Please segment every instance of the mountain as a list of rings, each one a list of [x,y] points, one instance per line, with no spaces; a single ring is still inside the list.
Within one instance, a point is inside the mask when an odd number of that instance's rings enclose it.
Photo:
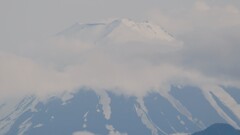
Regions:
[[[222,123],[218,123],[218,124],[211,125],[211,126],[204,130],[193,134],[194,135],[240,135],[240,130],[238,130],[234,129],[231,125]]]
[[[152,78],[155,68],[147,71],[143,66],[139,73],[134,71],[138,69],[130,64],[136,61],[136,65],[143,62],[149,65],[157,65],[158,63],[148,62],[154,58],[158,59],[159,55],[170,53],[167,49],[171,50],[179,47],[174,46],[176,42],[180,42],[159,26],[148,22],[137,22],[127,19],[117,19],[100,23],[82,24],[78,23],[63,31],[57,34],[56,37],[66,40],[75,41],[79,41],[96,46],[90,54],[88,49],[84,54],[88,54],[92,59],[99,58],[91,56],[96,53],[95,50],[103,45],[110,52],[117,55],[107,55],[107,58],[115,56],[121,63],[123,60],[118,57],[123,56],[129,61],[128,65],[132,68],[133,75],[136,75],[132,78],[124,74],[132,72],[113,72],[115,78],[111,78],[105,82],[104,77],[109,75],[105,72],[95,75],[94,70],[107,67],[116,68],[119,66],[111,61],[106,63],[106,67],[99,67],[89,62],[87,68],[93,67],[93,75],[89,72],[86,73],[91,78],[87,82],[95,83],[96,80],[106,85],[107,89],[97,89],[97,87],[81,87],[72,91],[60,91],[55,94],[51,94],[43,98],[34,93],[23,97],[6,99],[0,99],[0,135],[65,135],[127,135],[187,135],[204,129],[215,123],[227,123],[237,129],[240,129],[240,89],[233,87],[227,87],[223,85],[211,85],[208,87],[200,87],[202,85],[172,84],[168,87],[164,87],[157,90],[151,87],[145,87],[151,89],[141,93],[141,87],[134,87],[135,80],[138,79],[144,84],[157,79],[166,79],[164,68],[156,68],[158,70],[164,70],[161,73],[156,75],[160,78]],[[118,77],[120,78],[123,73],[123,86],[128,87],[129,83],[132,89],[128,89],[124,91],[120,91],[121,87],[110,87],[112,83],[119,84]],[[148,57],[140,62],[135,57],[142,57],[143,55]],[[119,49],[111,48],[114,45],[118,47],[123,45],[122,50],[118,53]],[[84,59],[86,55],[73,55],[74,57],[78,56],[78,59]],[[137,48],[136,53],[129,48],[133,45]],[[134,54],[134,61],[125,56]],[[176,72],[173,68],[166,67],[167,71]],[[79,54],[83,49],[78,50],[74,48],[75,54]],[[147,72],[147,75],[139,76],[141,72]],[[146,86],[141,84],[136,81],[138,86]],[[163,49],[155,48],[163,45]],[[96,61],[104,65],[104,61]],[[197,74],[195,77],[199,79],[201,76]],[[200,83],[205,85],[206,80]],[[165,59],[159,59],[160,63]],[[71,66],[70,71],[75,70]],[[107,68],[108,73],[112,70]],[[151,85],[158,85],[155,82]],[[85,75],[85,71],[80,74]],[[152,54],[153,50],[156,55]],[[147,50],[151,47],[151,51]],[[121,69],[125,69],[124,65]],[[80,61],[81,65],[84,62]],[[58,69],[62,72],[63,69]],[[111,81],[114,79],[118,81]]]
[[[57,34],[58,36],[62,36],[70,38],[76,38],[82,41],[100,42],[100,41],[109,39],[113,40],[117,42],[126,42],[135,41],[140,42],[148,40],[160,40],[173,41],[174,39],[173,37],[162,28],[157,25],[153,24],[149,22],[135,22],[129,19],[118,19],[108,22],[99,23],[81,24],[77,23],[63,31]]]
[[[187,87],[180,89],[172,87],[171,94],[182,106],[186,107],[187,111],[191,114],[192,118],[182,112],[169,100],[158,93],[151,93],[143,99],[144,104],[136,97],[128,97],[121,95],[117,95],[110,92],[99,94],[96,93],[92,90],[82,89],[73,93],[64,93],[60,96],[55,96],[49,97],[46,101],[42,101],[34,96],[30,96],[26,97],[16,104],[10,112],[6,113],[5,117],[1,117],[0,125],[2,135],[31,135],[54,134],[59,134],[70,135],[74,133],[83,133],[84,130],[92,133],[105,135],[106,134],[126,134],[130,135],[139,134],[150,134],[155,135],[160,134],[189,134],[203,129],[215,123],[229,122],[221,116],[214,107],[213,108],[199,88]],[[229,109],[225,107],[219,99],[215,96],[215,101],[219,104],[226,114],[239,125],[240,121]],[[1,106],[1,112],[4,111],[8,104],[6,104]],[[234,90],[227,91],[230,93],[234,93]],[[195,103],[202,103],[196,105]]]

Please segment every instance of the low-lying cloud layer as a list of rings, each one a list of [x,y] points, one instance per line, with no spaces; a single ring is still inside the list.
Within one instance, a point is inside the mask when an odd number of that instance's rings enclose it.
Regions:
[[[183,16],[181,19],[175,18],[171,15],[158,16],[154,13],[161,11],[152,11],[152,21],[159,22],[159,18],[164,22],[170,22],[162,25],[177,35],[177,41],[169,42],[127,42],[123,43],[107,42],[95,43],[87,42],[76,39],[54,38],[42,43],[32,43],[28,45],[23,45],[18,49],[14,49],[10,51],[0,50],[0,83],[1,97],[31,94],[45,95],[51,93],[57,93],[63,91],[77,90],[83,87],[88,87],[95,90],[109,90],[121,94],[141,96],[145,95],[148,91],[168,91],[171,85],[192,85],[202,87],[206,86],[219,85],[240,87],[240,63],[238,59],[240,56],[240,37],[240,16],[239,9],[231,5],[223,8],[219,7],[212,7],[203,1],[199,1],[194,5],[191,13]]]

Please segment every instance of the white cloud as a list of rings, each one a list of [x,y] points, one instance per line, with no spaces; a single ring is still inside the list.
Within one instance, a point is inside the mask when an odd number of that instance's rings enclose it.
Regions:
[[[233,5],[227,5],[225,9],[227,12],[234,14],[239,14],[239,9]]]
[[[205,2],[202,0],[198,0],[197,2],[196,0],[195,7],[194,8],[199,11],[209,11],[210,10],[210,6]]]
[[[181,65],[184,65],[184,67],[190,67],[197,70],[206,75],[211,76],[233,79],[239,78],[238,68],[239,70],[240,66],[240,62],[235,58],[240,57],[237,52],[240,50],[239,45],[238,45],[240,41],[237,35],[240,35],[240,14],[236,12],[238,12],[238,7],[234,5],[230,4],[220,4],[218,2],[212,3],[209,1],[196,1],[192,6],[192,8],[185,8],[185,10],[181,10],[177,13],[154,10],[149,13],[151,18],[168,30],[175,34],[177,38],[183,40],[184,44],[184,48],[181,56],[184,57]],[[198,5],[200,2],[201,4],[209,7],[207,11],[203,12],[196,9],[196,4]]]
[[[185,68],[185,66],[181,59],[186,59],[182,53],[187,51],[180,47],[157,44],[156,45],[136,44],[103,44],[97,45],[91,49],[83,51],[82,49],[78,50],[67,49],[64,51],[54,51],[62,48],[54,45],[55,49],[45,50],[41,50],[40,55],[34,59],[31,57],[18,56],[13,54],[1,53],[0,58],[2,66],[0,71],[1,75],[0,82],[1,96],[25,94],[28,93],[43,95],[51,93],[56,93],[68,90],[75,90],[84,87],[88,87],[97,91],[106,90],[110,90],[119,93],[128,95],[143,96],[150,90],[169,90],[165,89],[171,85],[195,85],[199,86],[211,83],[217,85],[226,83],[224,79],[206,75],[200,70],[192,68]],[[187,53],[191,52],[191,49],[186,52]],[[36,47],[36,51],[40,51]],[[54,52],[54,60],[52,55]],[[67,44],[70,46],[71,49],[71,44]]]
[[[191,7],[184,7],[184,10],[179,8],[176,12],[167,12],[163,10],[155,9],[150,10],[148,13],[151,19],[173,33],[179,35],[191,34],[192,33],[205,30],[205,31],[214,29],[217,30],[222,30],[231,27],[239,27],[240,25],[240,20],[239,9],[240,8],[235,5],[231,4],[218,4],[218,2],[212,3],[209,2],[211,1],[198,0],[193,3]]]
[[[74,39],[70,40],[62,39],[55,39],[52,41],[38,44],[33,43],[28,46],[23,46],[11,52],[2,50],[0,53],[0,88],[2,97],[11,95],[15,96],[27,94],[31,93],[41,95],[61,92],[67,90],[75,90],[85,86],[97,90],[110,90],[119,93],[129,95],[144,96],[147,92],[155,90],[167,91],[170,85],[195,85],[199,86],[211,84],[212,85],[230,85],[239,87],[239,72],[240,64],[237,58],[240,58],[239,38],[235,35],[240,35],[239,31],[240,21],[237,7],[231,6],[209,6],[207,2],[199,1],[188,10],[178,14],[170,13],[169,14],[156,10],[151,11],[150,15],[153,21],[160,23],[163,27],[177,35],[177,39],[182,39],[183,45],[178,42],[157,42],[145,44],[135,43],[121,43],[117,44],[103,43],[98,44],[81,41]],[[207,13],[196,10],[196,8],[203,10],[208,10]]]

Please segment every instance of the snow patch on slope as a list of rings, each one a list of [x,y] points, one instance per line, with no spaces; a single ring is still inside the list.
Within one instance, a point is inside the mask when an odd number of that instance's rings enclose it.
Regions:
[[[18,117],[20,116],[27,111],[31,111],[34,112],[38,111],[35,108],[36,104],[38,103],[38,99],[32,96],[31,96],[18,100],[20,99],[10,101],[8,102],[7,100],[6,106],[3,106],[0,111],[0,134],[4,134],[8,132],[13,124],[14,124]],[[24,133],[26,128],[28,128],[29,124],[27,121],[25,123],[26,125],[23,124],[21,128],[21,133]]]
[[[27,119],[19,126],[19,128],[18,135],[25,135],[25,132],[28,131],[28,130],[31,126],[32,125],[31,118],[31,117]]]
[[[158,131],[160,131],[162,134],[167,135],[167,133],[166,133],[151,121],[152,120],[148,117],[147,110],[144,104],[140,98],[139,102],[140,100],[140,103],[134,105],[136,112],[138,116],[139,117],[140,117],[143,124],[151,131],[152,135],[158,135]]]
[[[177,99],[169,93],[170,88],[169,87],[165,87],[165,89],[163,86],[163,89],[159,91],[159,94],[168,100],[175,109],[180,113],[188,118],[188,120],[192,121],[196,126],[202,129],[206,128],[206,127],[202,121],[196,118],[194,118],[190,111],[192,110],[189,110]],[[177,116],[177,118],[179,121],[181,125],[185,125],[185,122],[180,119],[181,118]],[[189,96],[191,95],[187,95],[185,96]],[[173,130],[175,130],[174,128]]]
[[[77,132],[75,132],[71,135],[95,135],[95,134],[88,131],[81,131]]]
[[[106,125],[106,129],[110,130],[109,131],[108,135],[129,135],[126,133],[121,133],[115,129],[112,125]]]
[[[239,129],[240,128],[238,124],[232,119],[228,115],[217,103],[214,99],[211,93],[212,93],[216,96],[217,96],[219,100],[235,114],[238,118],[239,120],[240,116],[240,108],[239,110],[240,105],[226,92],[220,87],[218,86],[206,86],[201,89],[203,89],[203,93],[208,101],[221,117],[234,127]]]
[[[83,120],[84,122],[82,126],[83,128],[87,128],[87,120],[88,122],[87,118],[89,111],[85,113],[83,117]]]
[[[62,105],[66,105],[67,104],[69,100],[73,98],[73,94],[68,92],[64,92],[60,97],[60,98],[62,101]]]
[[[43,125],[44,124],[40,123],[36,125],[32,128],[39,128],[43,126]]]
[[[215,96],[217,96],[220,101],[227,107],[236,115],[239,120],[240,120],[240,105],[236,102],[234,98],[229,95],[231,94],[228,94],[225,90],[220,87],[214,87],[216,88],[212,88],[211,91],[212,92],[213,92]]]
[[[100,96],[99,102],[102,106],[103,113],[106,120],[109,120],[111,116],[111,106],[110,108],[111,99],[108,95],[107,92],[103,91],[102,92],[98,92],[99,98]]]

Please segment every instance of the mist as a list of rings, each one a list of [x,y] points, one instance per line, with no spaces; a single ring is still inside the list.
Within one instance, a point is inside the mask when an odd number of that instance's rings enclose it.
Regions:
[[[98,91],[105,90],[124,95],[143,96],[153,91],[162,91],[166,92],[170,90],[171,86],[183,86],[188,85],[201,87],[212,86],[230,86],[240,88],[240,64],[239,60],[240,42],[239,34],[240,24],[240,18],[239,7],[228,4],[214,4],[203,1],[197,1],[185,5],[186,10],[179,10],[178,13],[165,10],[159,10],[154,7],[145,11],[145,17],[137,20],[142,20],[147,19],[161,26],[166,30],[171,33],[176,40],[169,42],[161,41],[131,42],[104,42],[96,43],[85,41],[54,36],[50,36],[46,39],[42,40],[31,40],[35,38],[28,37],[28,42],[11,45],[9,46],[6,42],[1,44],[0,59],[0,87],[1,97],[7,97],[31,94],[42,96],[67,91],[74,91],[86,87]],[[56,34],[62,30],[55,27]],[[15,40],[14,34],[8,37]],[[123,14],[115,17],[124,16]],[[112,15],[105,17],[112,17]]]

